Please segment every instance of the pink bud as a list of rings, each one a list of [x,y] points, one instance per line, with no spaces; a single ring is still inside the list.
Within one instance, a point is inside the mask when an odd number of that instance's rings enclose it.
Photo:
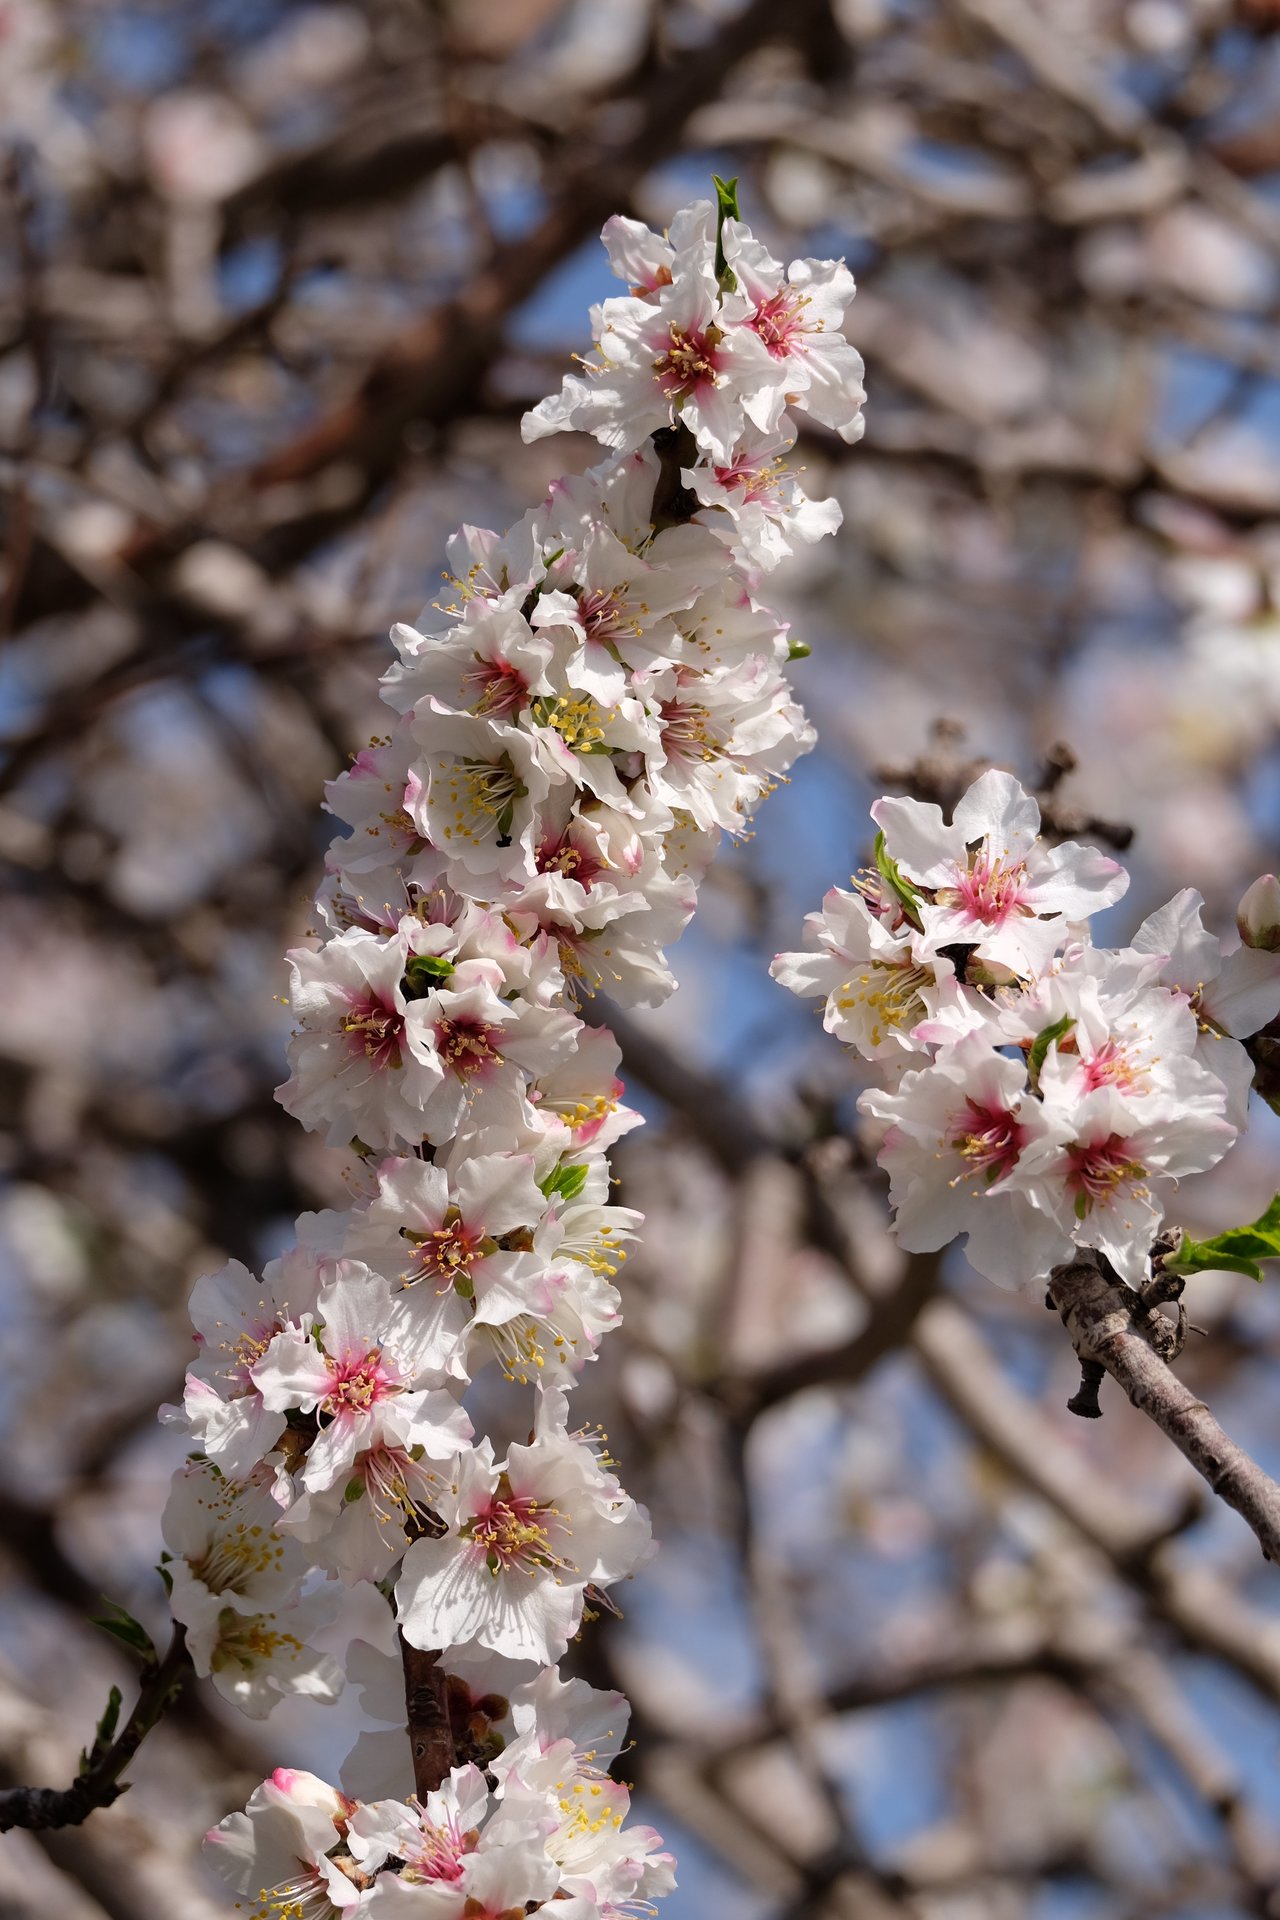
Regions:
[[[1240,901],[1237,913],[1237,926],[1243,943],[1247,946],[1272,952],[1280,951],[1280,880],[1273,874],[1261,876],[1253,882]]]

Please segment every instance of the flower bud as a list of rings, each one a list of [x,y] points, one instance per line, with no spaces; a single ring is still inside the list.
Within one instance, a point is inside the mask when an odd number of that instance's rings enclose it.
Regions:
[[[1247,946],[1272,952],[1280,950],[1280,881],[1275,874],[1262,875],[1253,882],[1240,901],[1237,913],[1237,924],[1242,942]]]

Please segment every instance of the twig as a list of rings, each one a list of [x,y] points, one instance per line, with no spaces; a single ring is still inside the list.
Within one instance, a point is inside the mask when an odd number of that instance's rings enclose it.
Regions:
[[[40,1830],[81,1825],[93,1811],[113,1804],[128,1788],[120,1779],[142,1743],[181,1688],[191,1670],[183,1626],[178,1623],[163,1660],[150,1659],[144,1667],[137,1701],[122,1730],[108,1742],[99,1741],[89,1750],[79,1775],[67,1789],[21,1786],[0,1793],[0,1833],[17,1828]]]
[[[1141,1312],[1141,1303],[1123,1286],[1111,1283],[1093,1261],[1079,1261],[1054,1269],[1048,1289],[1082,1361],[1100,1364],[1124,1389],[1133,1405],[1153,1420],[1220,1497],[1248,1522],[1268,1559],[1280,1560],[1280,1487],[1226,1433],[1209,1410],[1172,1372],[1156,1344],[1157,1330],[1167,1324]]]

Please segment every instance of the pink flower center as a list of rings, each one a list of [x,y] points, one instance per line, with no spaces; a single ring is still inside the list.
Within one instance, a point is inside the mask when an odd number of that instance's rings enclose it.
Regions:
[[[1015,1167],[1026,1138],[1026,1131],[1013,1112],[967,1098],[964,1113],[953,1123],[948,1142],[967,1162],[962,1177],[981,1175],[989,1186]]]
[[[500,1029],[473,1018],[462,1018],[457,1020],[441,1019],[434,1028],[439,1054],[445,1065],[460,1079],[467,1080],[475,1078],[502,1064],[503,1057],[498,1044],[502,1037]]]
[[[1145,1077],[1140,1069],[1129,1057],[1121,1043],[1109,1038],[1082,1064],[1086,1087],[1090,1092],[1101,1086],[1112,1085],[1133,1088]]]
[[[423,1813],[418,1834],[405,1838],[404,1867],[399,1877],[405,1882],[455,1882],[463,1877],[465,1854],[469,1851],[455,1821],[451,1818],[442,1826],[433,1825]]]
[[[465,1279],[480,1249],[484,1236],[470,1229],[460,1219],[423,1233],[402,1229],[403,1236],[414,1245],[414,1256],[409,1268],[402,1277],[406,1285],[429,1278],[439,1283],[439,1291],[444,1292],[459,1279]]]
[[[1131,1142],[1115,1133],[1096,1143],[1075,1142],[1067,1150],[1069,1168],[1066,1187],[1075,1195],[1076,1212],[1082,1216],[1097,1202],[1105,1202],[1118,1188],[1145,1177],[1146,1169],[1132,1157]]]
[[[604,869],[604,864],[597,855],[573,842],[566,834],[556,839],[547,840],[538,848],[535,858],[538,872],[555,872],[574,879],[585,888],[589,888],[594,880]]]
[[[516,712],[525,702],[528,690],[527,683],[522,673],[508,661],[499,658],[490,660],[479,659],[463,676],[464,687],[475,692],[473,707],[475,713],[501,718]]]
[[[598,644],[640,634],[641,626],[629,609],[624,589],[595,589],[582,593],[578,601],[579,618],[589,640]]]
[[[669,399],[685,398],[702,387],[714,385],[717,371],[716,345],[705,331],[685,332],[672,324],[670,328],[670,345],[653,363],[654,374],[662,391]]]
[[[779,483],[785,462],[779,459],[762,466],[754,466],[744,458],[730,466],[714,468],[716,479],[728,491],[737,493],[744,503],[749,503],[776,499]]]
[[[340,1030],[348,1035],[352,1052],[366,1058],[378,1070],[399,1067],[401,1060],[401,1043],[403,1032],[403,1018],[393,1005],[389,1005],[371,990],[349,996],[350,1010],[340,1023]]]
[[[808,296],[791,289],[783,289],[761,303],[747,323],[764,343],[774,358],[786,358],[796,350],[796,337],[811,331],[804,320],[804,311],[809,304]]]
[[[334,1415],[344,1412],[363,1413],[394,1391],[395,1384],[382,1364],[381,1348],[374,1348],[358,1358],[353,1356],[340,1360],[326,1357],[333,1382],[324,1404],[327,1411]]]
[[[938,899],[941,904],[962,907],[971,920],[989,926],[1000,927],[1011,915],[1031,915],[1033,910],[1025,901],[1027,875],[1025,862],[1007,864],[980,852],[973,856],[967,869],[956,869],[953,886],[939,890]]]
[[[709,711],[701,705],[683,702],[679,698],[662,702],[660,709],[663,748],[668,760],[686,764],[706,762],[716,758],[722,749],[713,731]]]
[[[510,1491],[502,1492],[505,1476],[500,1489],[463,1529],[463,1535],[482,1549],[489,1573],[494,1576],[516,1570],[529,1574],[542,1570],[556,1572],[568,1569],[570,1564],[555,1551],[544,1517],[560,1518],[555,1509],[540,1503],[531,1496],[519,1496]]]

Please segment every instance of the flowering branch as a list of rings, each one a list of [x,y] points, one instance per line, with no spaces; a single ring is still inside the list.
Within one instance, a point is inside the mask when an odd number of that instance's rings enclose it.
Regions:
[[[861,432],[861,362],[839,330],[854,284],[840,262],[775,262],[723,199],[684,209],[665,237],[618,216],[603,237],[626,292],[593,312],[599,357],[525,418],[526,439],[569,428],[592,432],[611,452],[589,473],[556,481],[544,502],[504,535],[464,526],[450,543],[445,601],[393,635],[400,658],[383,679],[393,723],[327,791],[342,825],[316,905],[325,937],[290,955],[295,1026],[282,1105],[350,1158],[351,1207],[301,1217],[295,1244],[256,1276],[236,1262],[198,1282],[190,1304],[198,1343],[180,1407],[163,1410],[192,1447],[164,1514],[166,1576],[196,1672],[256,1719],[289,1694],[329,1702],[353,1679],[384,1734],[362,1735],[335,1785],[283,1768],[206,1837],[210,1858],[235,1893],[266,1913],[413,1912],[492,1920],[554,1904],[558,1920],[617,1920],[670,1890],[673,1864],[651,1829],[624,1826],[629,1794],[604,1771],[624,1743],[626,1702],[555,1671],[571,1639],[652,1551],[647,1515],[622,1489],[598,1434],[570,1422],[571,1390],[620,1315],[619,1271],[640,1216],[610,1203],[609,1147],[640,1119],[622,1104],[616,1041],[577,1010],[600,987],[626,1005],[656,1004],[675,987],[664,949],[682,932],[720,835],[738,832],[814,735],[786,684],[785,663],[803,651],[757,594],[765,573],[839,524],[836,502],[807,500],[787,465],[798,405],[850,442]],[[374,1584],[393,1604],[380,1645],[355,1645],[343,1665],[318,1638],[358,1583]],[[478,1402],[469,1389],[486,1367],[503,1380]],[[499,1443],[472,1426],[479,1407],[498,1424]]]
[[[1096,1418],[1100,1380],[1110,1372],[1256,1534],[1269,1558],[1280,1543],[1280,1490],[1235,1444],[1167,1366],[1180,1350],[1185,1312],[1176,1327],[1154,1309],[1181,1296],[1188,1273],[1217,1265],[1260,1275],[1258,1260],[1280,1255],[1280,1199],[1249,1225],[1198,1243],[1163,1222],[1180,1177],[1216,1166],[1246,1127],[1254,1060],[1243,1044],[1280,1015],[1280,883],[1268,875],[1251,885],[1238,909],[1239,946],[1227,953],[1201,922],[1201,897],[1187,889],[1141,925],[1129,948],[1107,949],[1090,941],[1088,917],[1122,897],[1129,877],[1114,861],[1088,846],[1047,842],[1038,803],[1008,774],[988,769],[956,801],[949,822],[938,805],[910,798],[877,800],[875,862],[848,893],[836,888],[807,923],[811,950],[778,955],[773,972],[796,993],[822,1000],[825,1026],[882,1069],[888,1085],[863,1092],[859,1109],[883,1126],[879,1144],[900,1244],[917,1254],[939,1251],[963,1235],[969,1264],[1003,1286],[1027,1285],[1043,1274],[1081,1359],[1081,1384],[1070,1410]]]
[[[121,1697],[114,1687],[94,1743],[82,1756],[81,1771],[68,1788],[60,1789],[23,1786],[0,1792],[0,1833],[14,1829],[43,1830],[81,1825],[94,1810],[109,1806],[128,1790],[121,1778],[142,1743],[180,1691],[192,1669],[182,1624],[175,1624],[169,1647],[162,1659],[154,1655],[145,1661],[136,1704],[122,1728],[115,1733]]]

